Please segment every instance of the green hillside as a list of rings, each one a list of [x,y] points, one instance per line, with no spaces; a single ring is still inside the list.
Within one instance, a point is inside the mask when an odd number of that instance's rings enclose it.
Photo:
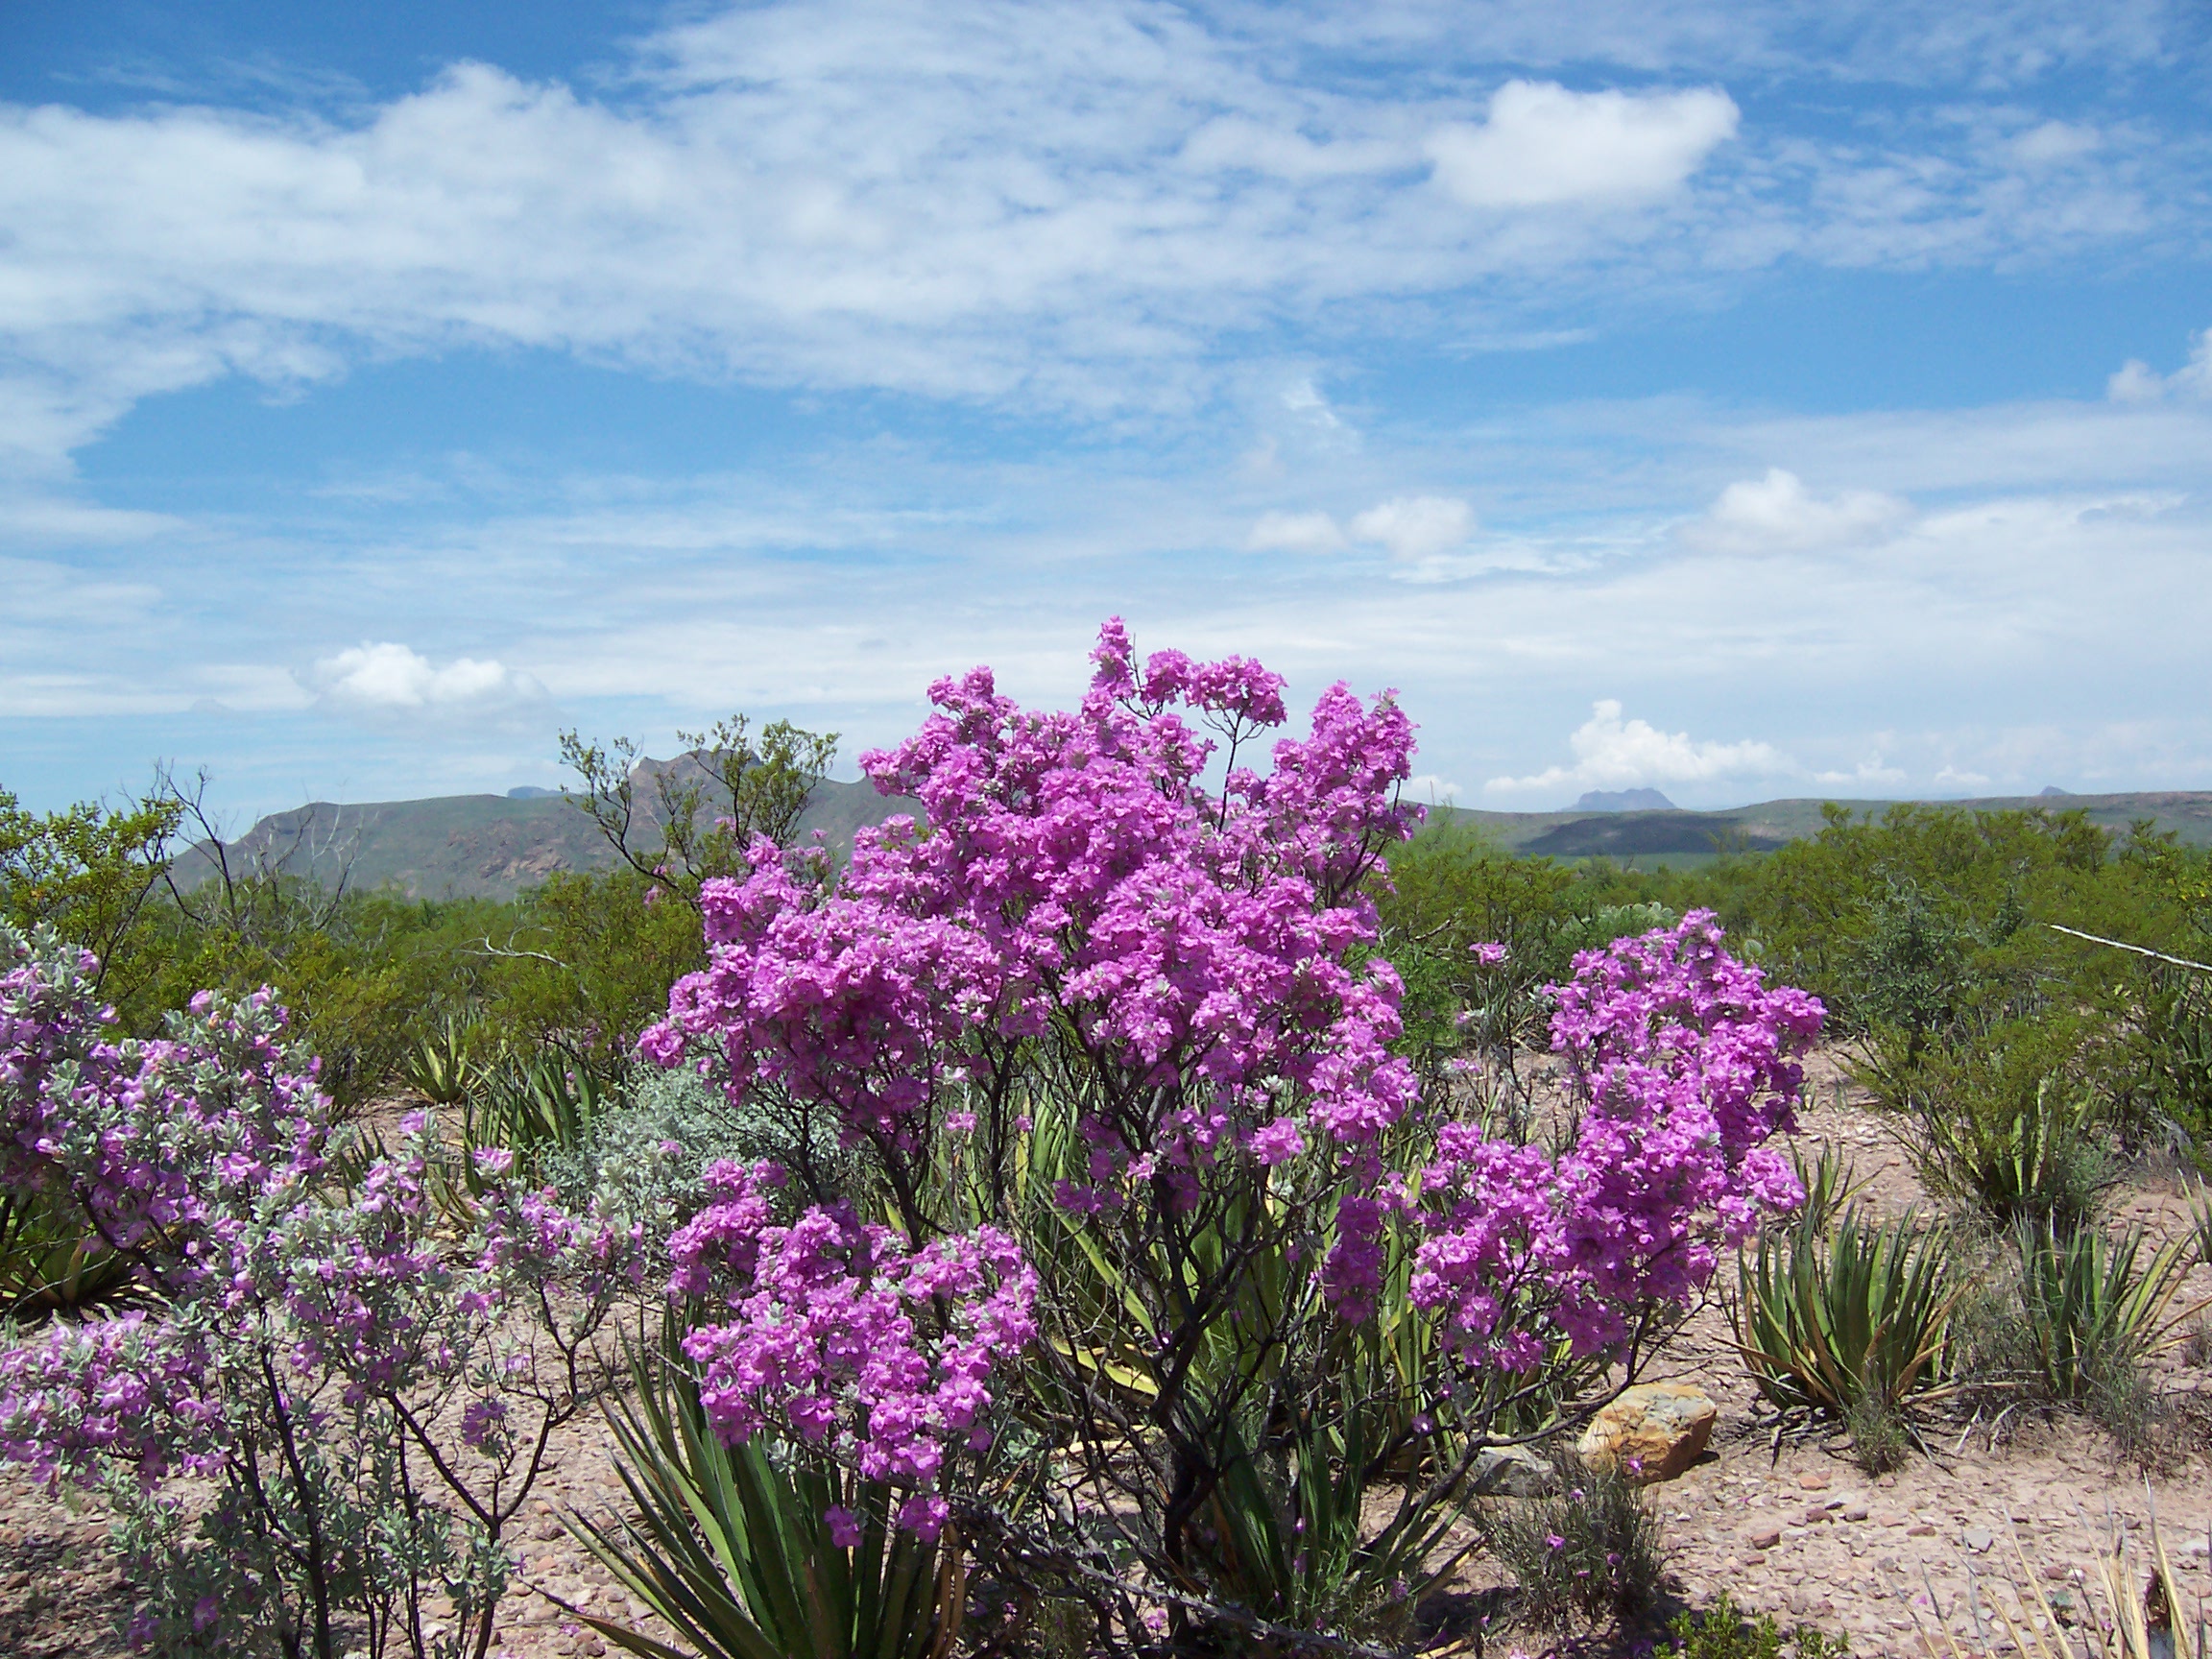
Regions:
[[[265,817],[225,850],[234,871],[261,864],[332,887],[341,881],[356,889],[394,888],[415,898],[480,897],[505,901],[557,872],[600,870],[612,866],[616,856],[588,814],[559,795],[517,798],[491,795],[469,795],[398,802],[345,805],[317,803]],[[854,829],[914,807],[913,802],[881,798],[869,783],[824,781],[815,786],[800,825],[802,838],[819,830],[832,847],[849,852]],[[212,850],[204,844],[189,850],[177,864],[180,883],[189,889],[214,875]]]
[[[235,868],[259,860],[328,885],[397,889],[412,897],[481,897],[504,900],[558,872],[606,869],[614,856],[588,815],[560,796],[470,795],[361,805],[317,803],[264,818],[228,849]],[[1704,862],[1724,851],[1767,852],[1822,828],[1822,798],[1773,801],[1719,811],[1671,810],[1521,813],[1436,807],[1431,819],[1474,823],[1510,851],[1569,860],[1597,856],[1680,867]],[[2212,791],[1997,798],[1949,803],[1968,808],[2080,810],[2098,824],[2121,832],[2145,817],[2189,845],[2212,845]],[[848,852],[855,829],[917,807],[910,800],[882,798],[868,782],[823,781],[814,789],[801,826],[803,836],[819,830],[832,847]],[[212,873],[204,846],[180,860],[179,878],[189,886]],[[1851,801],[1852,812],[1878,816],[1897,802]]]
[[[1767,851],[1817,832],[1824,823],[1823,808],[1835,798],[1806,798],[1768,802],[1718,811],[1666,811],[1511,813],[1450,807],[1435,808],[1434,817],[1476,824],[1509,851],[1569,859],[1597,856],[1679,864],[1712,856],[1722,851]],[[1971,810],[2080,810],[2094,823],[2120,833],[2144,818],[2191,846],[2212,845],[2212,792],[2139,792],[2120,794],[1987,798],[1941,803]],[[1899,802],[1856,800],[1839,802],[1856,815],[1878,817]]]

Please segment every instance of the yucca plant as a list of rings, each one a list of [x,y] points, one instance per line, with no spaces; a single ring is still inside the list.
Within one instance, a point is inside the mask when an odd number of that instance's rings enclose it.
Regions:
[[[479,1027],[448,1012],[432,1031],[418,1040],[401,1059],[400,1077],[410,1088],[434,1104],[447,1106],[462,1104],[477,1082],[483,1064],[482,1044]]]
[[[610,1103],[610,1090],[587,1068],[573,1064],[562,1050],[548,1047],[526,1063],[509,1062],[488,1071],[469,1097],[465,1129],[469,1148],[501,1148],[515,1152],[519,1164],[534,1170],[546,1151],[574,1151],[584,1144]]]
[[[1461,1513],[1457,1505],[1441,1505],[1425,1513],[1403,1506],[1370,1535],[1363,1501],[1376,1480],[1380,1420],[1348,1379],[1337,1398],[1270,1432],[1255,1422],[1240,1423],[1207,1507],[1210,1557],[1201,1588],[1217,1600],[1240,1607],[1273,1623],[1346,1636],[1399,1637],[1417,1601],[1455,1567],[1465,1550],[1437,1553]]]
[[[0,1194],[0,1318],[30,1318],[130,1299],[140,1288],[130,1260],[111,1251],[80,1224],[72,1225],[70,1209],[34,1194]]]
[[[1739,1261],[1738,1293],[1729,1308],[1736,1344],[1763,1396],[1786,1409],[1819,1411],[1850,1425],[1863,1463],[1887,1464],[1900,1455],[1908,1406],[1944,1388],[1949,1326],[1966,1281],[1954,1268],[1952,1236],[1942,1227],[1923,1231],[1913,1212],[1878,1226],[1855,1205],[1845,1208],[1831,1233],[1826,1224],[1848,1190],[1831,1158],[1803,1175],[1809,1198],[1787,1228],[1767,1235]]]
[[[1893,1409],[1940,1385],[1948,1322],[1962,1287],[1951,1262],[1951,1237],[1941,1227],[1922,1231],[1912,1212],[1878,1226],[1853,1207],[1846,1211],[1830,1238],[1823,1240],[1795,1232],[1763,1241],[1740,1264],[1739,1296],[1733,1306],[1736,1340],[1763,1394],[1781,1407],[1815,1408],[1847,1417],[1867,1395]]]
[[[2212,1188],[2200,1184],[2194,1194],[2190,1210],[2191,1234],[2199,1260],[2203,1265],[2212,1266]]]
[[[2179,1340],[2178,1327],[2197,1308],[2169,1312],[2188,1268],[2185,1244],[2175,1240],[2144,1256],[2148,1238],[2139,1227],[2115,1239],[2089,1226],[2070,1232],[2046,1223],[2023,1222],[2014,1229],[2028,1355],[2043,1386],[2058,1401],[2084,1402],[2117,1379],[2131,1375],[2148,1358]]]
[[[770,1449],[759,1436],[732,1448],[714,1434],[672,1347],[632,1353],[633,1400],[610,1405],[607,1418],[617,1447],[616,1465],[637,1514],[610,1525],[567,1515],[563,1524],[630,1594],[674,1630],[681,1647],[618,1621],[577,1609],[571,1615],[626,1651],[657,1659],[940,1659],[956,1638],[965,1590],[962,1553],[950,1538],[928,1544],[896,1527],[894,1494],[795,1448]],[[860,1528],[857,1544],[840,1545],[827,1517],[833,1506],[846,1512]]]
[[[2034,1218],[2070,1230],[2089,1220],[2111,1178],[2108,1161],[2099,1140],[2096,1097],[2050,1074],[2038,1080],[2032,1101],[2010,1111],[1971,1070],[1959,1072],[1960,1097],[1943,1091],[1913,1093],[1917,1131],[1909,1145],[1920,1178],[1930,1190],[1973,1206],[1998,1223]]]

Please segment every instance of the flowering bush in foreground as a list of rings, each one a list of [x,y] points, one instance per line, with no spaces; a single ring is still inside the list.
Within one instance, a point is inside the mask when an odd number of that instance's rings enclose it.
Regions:
[[[332,1127],[310,1062],[286,1046],[284,1015],[264,993],[233,1003],[204,995],[154,1043],[110,1041],[108,1013],[88,1000],[91,965],[44,934],[33,941],[0,928],[0,1187],[75,1205],[83,1223],[132,1266],[153,1311],[0,1336],[0,1455],[102,1490],[115,1517],[111,1535],[143,1597],[131,1634],[163,1654],[263,1649],[332,1659],[342,1650],[483,1653],[508,1567],[498,1542],[535,1481],[549,1429],[577,1409],[588,1343],[638,1244],[635,1231],[493,1181],[473,1238],[435,1238],[426,1189],[437,1142],[421,1117],[388,1154]],[[212,1498],[192,1513],[171,1486],[180,1474],[211,1479]],[[442,1622],[427,1603],[434,1595],[451,1602]]]
[[[789,1230],[767,1227],[757,1170],[730,1172],[725,1210],[677,1254],[726,1275],[685,1350],[706,1367],[715,1419],[733,1440],[760,1429],[829,1445],[908,1489],[907,1525],[934,1533],[947,1517],[1005,1572],[1042,1574],[1091,1604],[1104,1647],[1142,1648],[1206,1625],[1358,1628],[1403,1609],[1498,1413],[1559,1409],[1561,1389],[1622,1358],[1710,1277],[1719,1246],[1798,1196],[1787,1166],[1758,1147],[1787,1118],[1820,1007],[1729,958],[1709,914],[1579,959],[1553,1021],[1576,1108],[1556,1145],[1495,1141],[1428,1102],[1399,1054],[1398,978],[1375,953],[1382,853],[1416,821],[1398,802],[1413,731],[1393,701],[1325,691],[1305,737],[1277,740],[1265,774],[1251,766],[1254,741],[1285,719],[1281,679],[1247,660],[1138,659],[1118,622],[1105,626],[1078,709],[1022,710],[980,669],[931,688],[938,710],[907,743],[861,760],[880,790],[918,797],[927,817],[861,831],[846,870],[757,841],[749,874],[702,887],[710,966],[681,982],[642,1048],[662,1065],[693,1063],[796,1126],[789,1174],[811,1204]],[[890,1225],[869,1228],[814,1176],[801,1130],[828,1116],[869,1160]],[[1358,1494],[1410,1455],[1423,1470],[1382,1529],[1363,1528]],[[942,1276],[916,1295],[918,1262]]]

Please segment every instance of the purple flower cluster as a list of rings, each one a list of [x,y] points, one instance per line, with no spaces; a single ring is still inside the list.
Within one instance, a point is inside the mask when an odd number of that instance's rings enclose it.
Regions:
[[[336,1145],[314,1069],[286,1046],[286,1015],[266,991],[233,1001],[203,994],[154,1042],[113,1041],[110,1015],[85,994],[94,964],[45,935],[30,942],[0,927],[0,1188],[62,1200],[126,1259],[159,1303],[158,1314],[51,1329],[36,1340],[0,1351],[0,1456],[90,1482],[108,1462],[130,1461],[150,1484],[181,1468],[206,1471],[266,1430],[255,1414],[318,1396],[327,1382],[349,1408],[431,1382],[450,1384],[490,1366],[497,1310],[516,1286],[635,1282],[641,1269],[642,1229],[565,1213],[548,1194],[492,1184],[473,1258],[451,1262],[437,1243],[427,1186],[436,1141],[421,1114],[402,1121],[399,1148],[365,1161],[344,1204],[316,1190]]]
[[[933,1539],[948,1508],[934,1489],[950,1446],[987,1447],[993,1364],[1017,1355],[1034,1339],[1037,1278],[1009,1236],[991,1226],[908,1249],[887,1227],[863,1225],[849,1207],[809,1207],[788,1225],[773,1225],[764,1188],[774,1183],[772,1170],[724,1162],[709,1172],[716,1199],[672,1238],[673,1291],[716,1301],[727,1316],[687,1335],[684,1350],[703,1370],[699,1398],[717,1432],[736,1444],[767,1425],[850,1458],[863,1478],[908,1491],[901,1524]]]
[[[85,992],[97,963],[44,937],[36,947],[10,934],[0,982],[0,1189],[64,1196],[80,1204],[104,1242],[130,1255],[152,1287],[174,1292],[219,1267],[258,1208],[297,1192],[323,1167],[327,1117],[309,1064],[294,1068],[283,1046],[286,1016],[265,990],[231,1005],[204,992],[159,1041],[119,1044],[108,1037],[113,1012],[94,1005]]]
[[[36,1339],[0,1352],[0,1455],[28,1464],[42,1479],[84,1467],[95,1454],[135,1465],[140,1481],[151,1487],[175,1472],[203,1472],[208,1461],[204,1436],[175,1432],[179,1424],[198,1429],[213,1422],[221,1408],[208,1399],[208,1358],[205,1343],[149,1323],[140,1312],[86,1325],[56,1324]]]
[[[1281,678],[1243,658],[1205,663],[1162,651],[1141,665],[1118,620],[1102,629],[1092,687],[1075,711],[1038,713],[998,695],[988,668],[931,687],[938,712],[898,749],[861,757],[878,789],[920,799],[927,827],[901,817],[859,834],[853,861],[831,885],[819,859],[756,843],[747,878],[706,882],[702,896],[711,965],[673,990],[669,1016],[640,1046],[665,1066],[705,1046],[733,1093],[762,1082],[837,1111],[849,1134],[912,1163],[937,1133],[970,1123],[967,1088],[1017,1046],[1052,1034],[1073,1040],[1088,1066],[1112,1074],[1115,1110],[1086,1119],[1090,1180],[1067,1184],[1063,1201],[1086,1214],[1118,1206],[1122,1187],[1148,1182],[1180,1203],[1202,1168],[1227,1151],[1279,1164],[1316,1142],[1358,1155],[1404,1116],[1417,1092],[1412,1069],[1389,1047],[1400,1032],[1397,975],[1372,952],[1379,927],[1366,884],[1384,846],[1408,834],[1416,813],[1395,802],[1412,752],[1412,727],[1388,696],[1368,707],[1339,684],[1321,695],[1307,737],[1276,741],[1265,777],[1239,762],[1242,749],[1284,717]],[[1223,742],[1224,786],[1214,795],[1201,780]]]
[[[1439,1311],[1461,1358],[1521,1370],[1536,1362],[1551,1335],[1565,1335],[1578,1356],[1612,1350],[1623,1339],[1638,1310],[1655,1301],[1681,1304],[1709,1280],[1721,1246],[1742,1239],[1766,1211],[1793,1208],[1804,1196],[1790,1164],[1762,1142],[1789,1125],[1803,1075],[1796,1060],[1817,1036],[1824,1013],[1818,1000],[1793,988],[1767,989],[1759,970],[1730,955],[1712,913],[1695,910],[1678,925],[1577,955],[1572,981],[1554,989],[1553,1048],[1567,1057],[1577,1113],[1573,1142],[1556,1152],[1492,1142],[1469,1124],[1444,1126],[1427,1185],[1445,1201],[1417,1253],[1411,1296],[1417,1305]]]

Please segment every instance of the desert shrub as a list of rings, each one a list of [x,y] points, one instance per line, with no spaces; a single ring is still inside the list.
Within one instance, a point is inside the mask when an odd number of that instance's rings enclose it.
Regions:
[[[46,931],[32,941],[0,926],[0,1188],[13,1203],[71,1208],[74,1224],[127,1264],[143,1310],[0,1335],[0,1455],[98,1491],[133,1597],[131,1640],[164,1653],[424,1654],[483,1648],[509,1569],[501,1541],[532,1494],[549,1432],[580,1410],[595,1373],[589,1344],[628,1280],[632,1234],[602,1215],[565,1210],[542,1191],[492,1179],[458,1239],[431,1203],[430,1175],[442,1144],[426,1118],[404,1121],[398,1147],[383,1152],[340,1126],[272,998],[198,997],[157,1041],[116,1040],[83,956]],[[181,1503],[172,1482],[190,1475],[212,1489],[205,1503]],[[444,1638],[427,1624],[432,1597],[452,1604]]]
[[[1405,1047],[1431,1083],[1441,1078],[1443,1064],[1460,1049],[1464,1026],[1458,1016],[1471,1005],[1486,1009],[1492,1035],[1508,1044],[1541,1037],[1548,1012],[1540,1000],[1541,987],[1567,975],[1571,954],[1561,935],[1575,921],[1575,876],[1549,860],[1515,856],[1495,846],[1469,822],[1445,816],[1387,854],[1389,882],[1378,895],[1381,941],[1405,988],[1401,1007]],[[1485,940],[1503,944],[1508,955],[1498,965],[1477,964],[1471,948]]]
[[[2057,1072],[2028,1075],[2028,1067],[2009,1065],[2014,1051],[2001,1046],[1981,1055],[1927,1065],[1901,1091],[1911,1120],[1905,1142],[1924,1186],[1997,1227],[2029,1220],[2070,1231],[2090,1221],[2116,1177],[2116,1163],[2103,1136],[2097,1099],[2085,1087],[2070,1084]],[[2039,1064],[2043,1056],[2032,1052],[2027,1065]]]
[[[2143,1451],[2159,1416],[2145,1363],[2157,1353],[2185,1339],[2185,1322],[2197,1309],[2173,1309],[2187,1270],[2186,1245],[2178,1241],[2155,1248],[2138,1228],[2115,1238],[2093,1226],[2067,1231],[2024,1221],[2008,1233],[1998,1270],[1962,1314],[1962,1375],[2015,1399],[2084,1412],[2130,1450]]]
[[[1857,1458],[1874,1474],[1894,1466],[1901,1454],[1907,1413],[1914,1401],[1945,1383],[1949,1323],[1962,1288],[1949,1234],[1941,1228],[1924,1230],[1911,1212],[1879,1226],[1852,1205],[1829,1231],[1824,1203],[1810,1201],[1791,1222],[1769,1231],[1740,1260],[1738,1292],[1729,1309],[1737,1345],[1763,1395],[1785,1409],[1817,1410],[1850,1426]]]
[[[1570,1456],[1561,1464],[1562,1494],[1552,1498],[1511,1501],[1483,1520],[1486,1545],[1509,1572],[1520,1594],[1522,1611],[1533,1622],[1558,1626],[1574,1618],[1636,1620],[1657,1604],[1666,1572],[1661,1527],[1637,1485],[1622,1472],[1582,1467]]]
[[[158,786],[121,808],[84,802],[60,811],[39,814],[24,811],[15,796],[0,788],[0,919],[25,933],[42,926],[93,956],[95,979],[102,995],[133,1022],[144,1022],[149,1006],[158,1009],[165,952],[148,937],[142,921],[157,902],[186,812],[173,791]]]
[[[1724,1591],[1716,1604],[1701,1613],[1685,1609],[1669,1626],[1671,1643],[1664,1651],[1668,1659],[1779,1659],[1786,1642],[1796,1659],[1836,1659],[1848,1653],[1848,1638],[1840,1633],[1831,1636],[1811,1625],[1799,1625],[1786,1636],[1769,1614],[1751,1622],[1744,1619]]]
[[[1394,791],[1409,771],[1410,729],[1392,703],[1326,692],[1307,736],[1276,742],[1265,779],[1238,760],[1284,715],[1279,678],[1243,660],[1199,664],[1166,651],[1140,664],[1117,623],[1101,635],[1093,687],[1078,710],[1033,714],[999,697],[986,669],[934,686],[938,710],[912,740],[862,762],[880,789],[919,800],[928,823],[862,832],[847,867],[755,842],[746,872],[700,887],[711,969],[680,981],[644,1051],[669,1068],[697,1066],[777,1121],[825,1122],[866,1162],[865,1204],[815,1198],[783,1223],[770,1197],[811,1198],[771,1164],[719,1168],[713,1199],[670,1244],[679,1285],[701,1302],[685,1346],[712,1429],[726,1441],[824,1444],[900,1494],[900,1526],[1012,1562],[1110,1564],[1061,1578],[1107,1647],[1223,1651],[1382,1630],[1444,1566],[1431,1552],[1496,1424],[1520,1410],[1550,1418],[1681,1315],[1731,1244],[1799,1195],[1789,1165],[1762,1144],[1791,1110],[1819,1006],[1735,960],[1707,913],[1587,954],[1548,1001],[1573,1110],[1526,1143],[1423,1108],[1372,893],[1410,823]],[[1210,726],[1226,751],[1226,792],[1209,792]]]

